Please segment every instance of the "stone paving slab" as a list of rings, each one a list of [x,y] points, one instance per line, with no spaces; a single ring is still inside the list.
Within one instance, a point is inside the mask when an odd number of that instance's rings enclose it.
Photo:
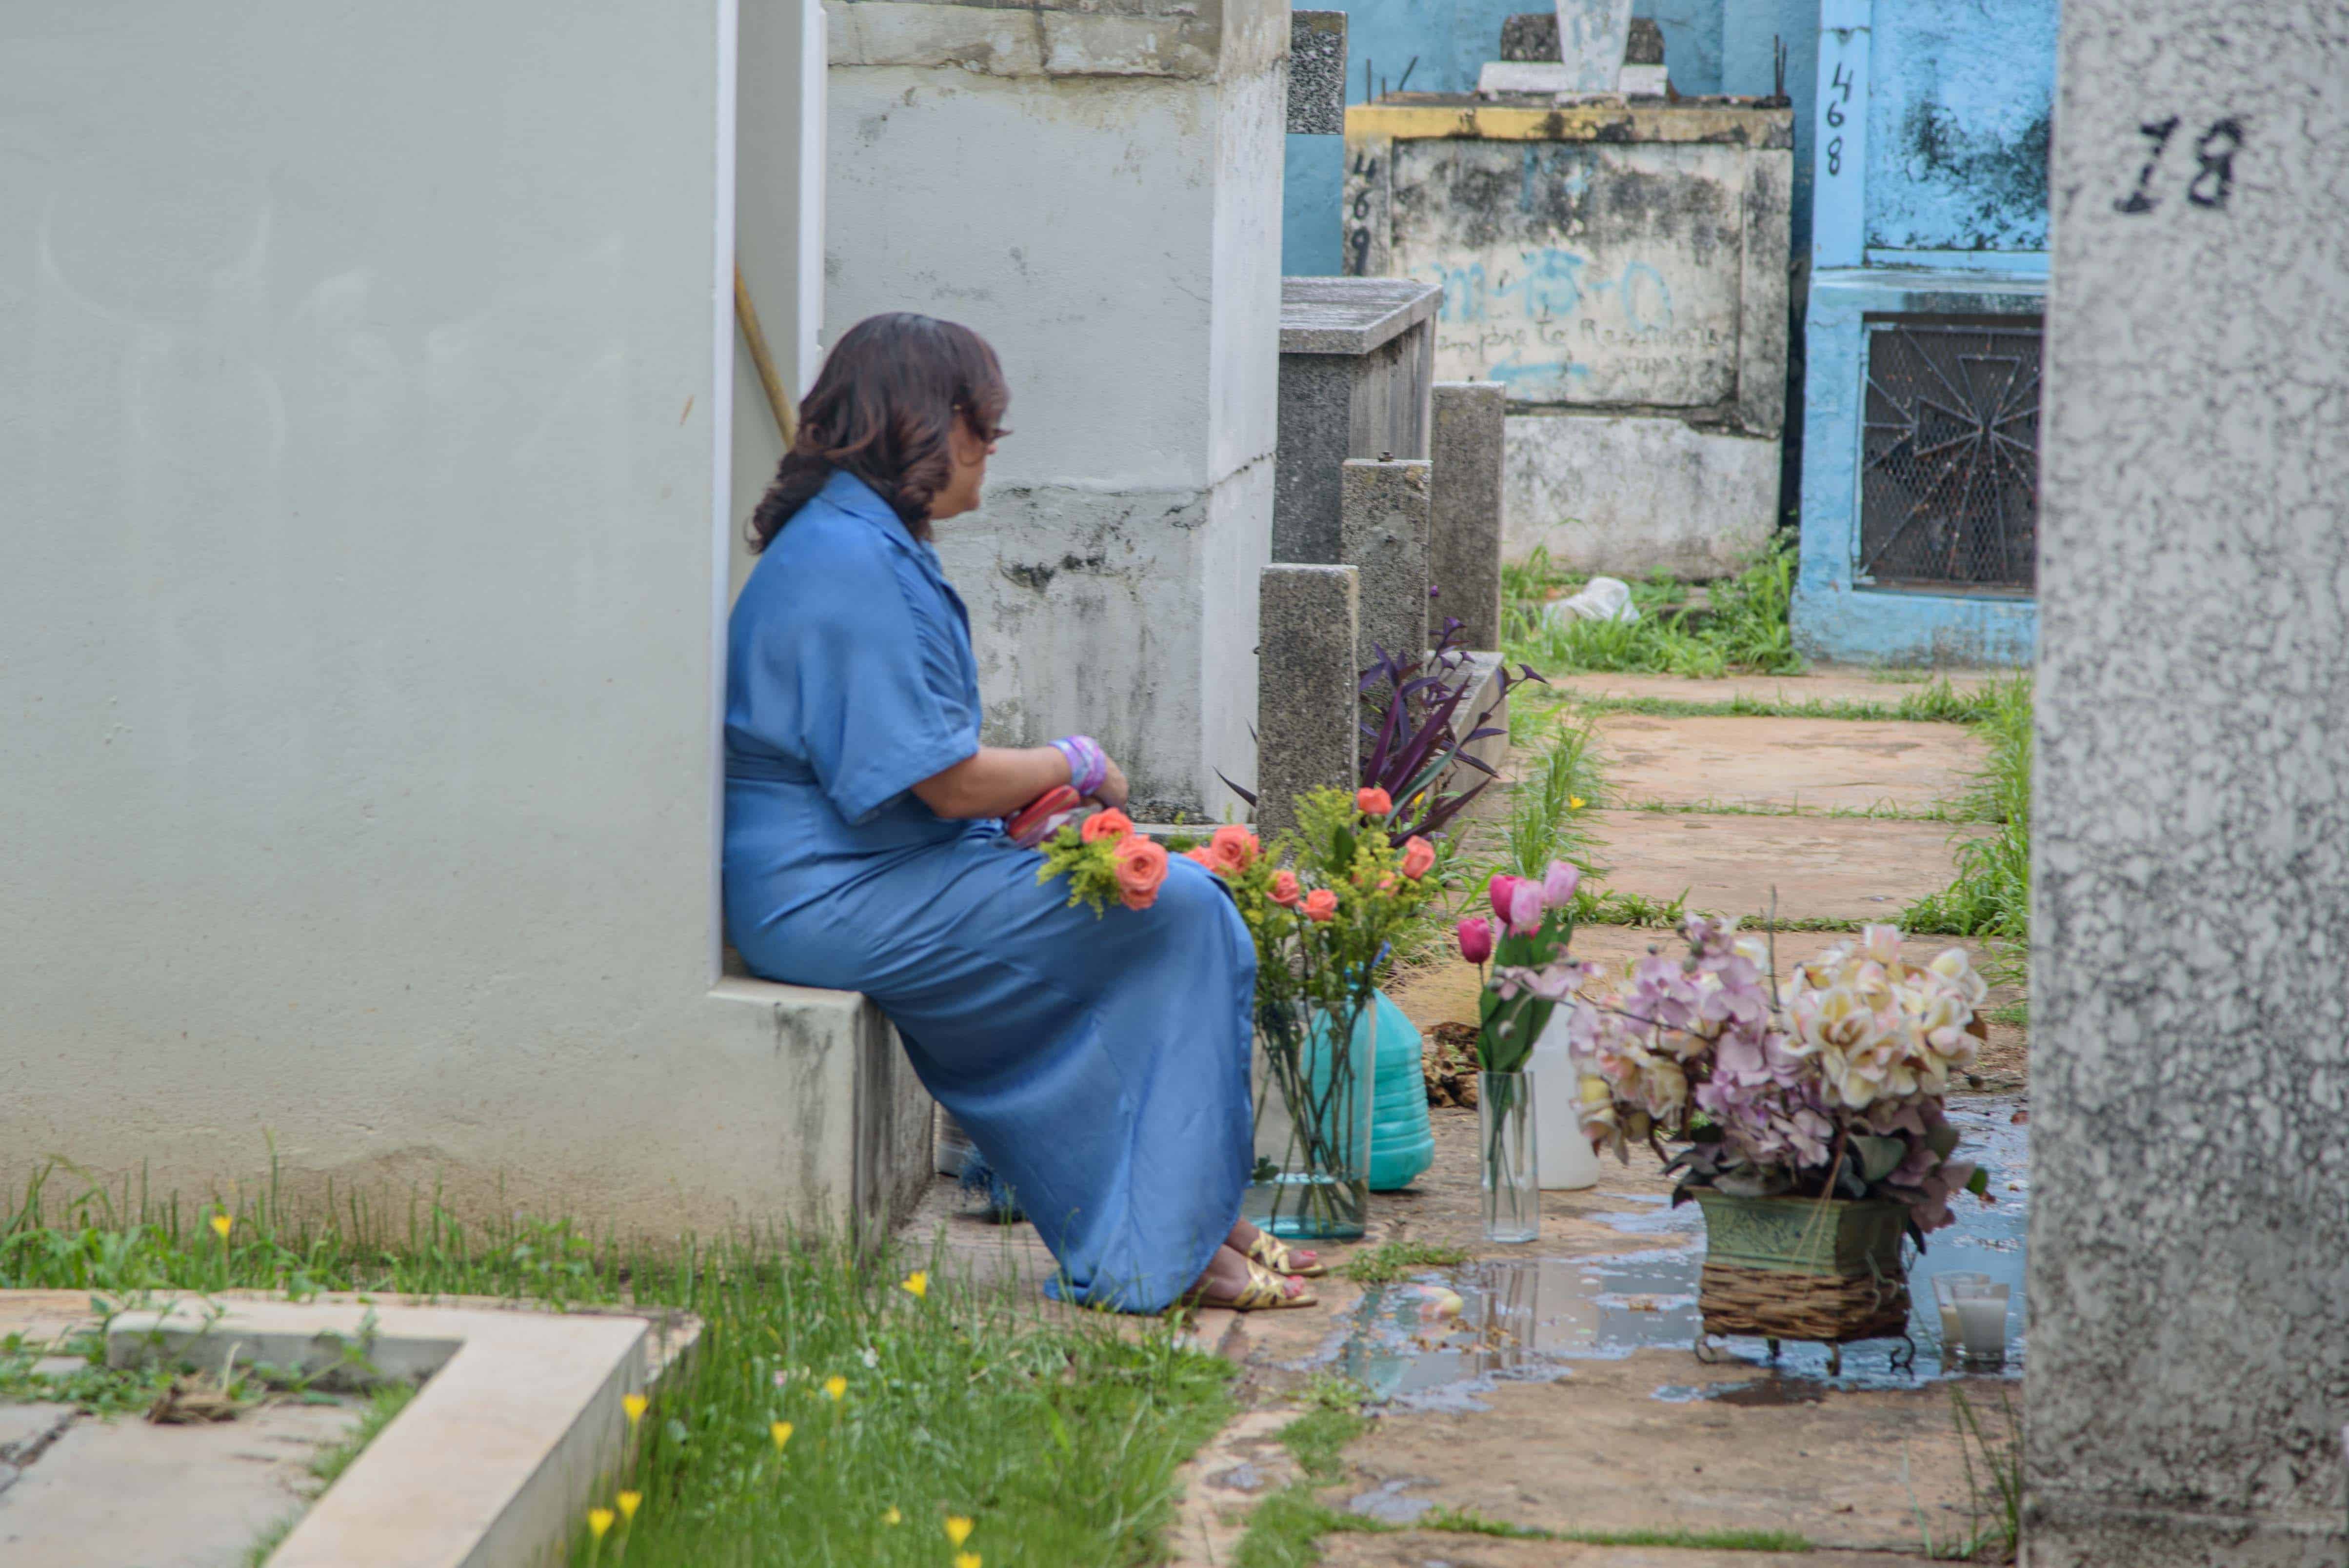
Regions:
[[[1390,1535],[1340,1535],[1324,1540],[1319,1561],[1324,1568],[1927,1568],[1934,1560],[1909,1555],[1833,1551],[1805,1553],[1692,1551],[1648,1547],[1609,1547],[1556,1542],[1509,1540],[1447,1532],[1410,1532]]]
[[[1569,696],[1654,699],[1721,704],[1740,698],[1789,705],[1814,703],[1891,705],[1942,678],[1960,693],[1978,690],[1995,676],[1983,672],[1951,672],[1944,676],[1900,671],[1904,678],[1837,666],[1817,668],[1802,676],[1733,676],[1712,680],[1671,676],[1609,673],[1576,674],[1548,676],[1552,690]]]
[[[1987,747],[1969,727],[1947,723],[1729,717],[1672,718],[1618,713],[1601,717],[1594,725],[1602,769],[1612,803],[1630,806],[1648,802],[1773,809],[1922,811],[1959,799],[1987,763]]]
[[[1601,860],[1610,868],[1603,886],[1665,902],[1686,893],[1690,910],[1746,917],[1768,913],[1775,887],[1778,919],[1792,922],[1811,917],[1892,922],[1911,901],[1946,888],[1956,874],[1951,824],[1945,822],[1818,817],[1610,811],[1591,814]]]

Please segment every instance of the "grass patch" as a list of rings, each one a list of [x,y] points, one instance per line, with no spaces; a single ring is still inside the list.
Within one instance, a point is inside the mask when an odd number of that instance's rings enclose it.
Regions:
[[[1998,938],[2022,948],[2029,935],[2030,784],[2033,686],[2030,676],[2017,676],[1985,686],[1986,707],[1979,726],[1990,743],[1990,757],[1961,804],[1971,817],[1992,827],[1965,838],[1957,845],[1958,875],[1950,887],[1911,903],[1898,919],[1907,931]]]
[[[421,1201],[404,1229],[373,1222],[379,1210],[294,1211],[269,1196],[239,1207],[226,1244],[202,1222],[211,1210],[90,1191],[60,1204],[36,1181],[13,1216],[0,1217],[0,1286],[88,1290],[113,1309],[133,1301],[242,1286],[281,1288],[296,1274],[312,1289],[670,1304],[699,1315],[705,1326],[696,1356],[659,1387],[623,1486],[644,1496],[632,1525],[602,1543],[609,1558],[625,1540],[631,1568],[817,1563],[934,1565],[948,1558],[940,1522],[952,1513],[978,1522],[968,1547],[990,1562],[1124,1564],[1154,1561],[1173,1511],[1174,1470],[1229,1415],[1229,1364],[1184,1348],[1156,1325],[1135,1336],[1095,1315],[1051,1313],[1013,1293],[931,1270],[923,1296],[901,1287],[914,1260],[808,1234],[681,1243],[660,1254],[625,1248],[564,1224],[518,1222],[468,1228]],[[574,1560],[591,1560],[583,1520]],[[773,1441],[775,1422],[792,1423],[787,1443]],[[847,1380],[837,1400],[823,1387],[835,1375]]]
[[[1784,545],[1775,546],[1741,573],[1710,585],[1708,608],[1701,613],[1684,605],[1671,608],[1677,585],[1653,582],[1634,587],[1633,602],[1642,612],[1639,622],[1571,622],[1552,625],[1540,617],[1547,592],[1578,580],[1553,568],[1545,552],[1537,551],[1526,562],[1505,570],[1505,593],[1510,601],[1503,639],[1506,655],[1551,673],[1606,671],[1717,677],[1733,670],[1770,674],[1798,674],[1806,665],[1794,647],[1787,619],[1795,570],[1795,552]]]
[[[1742,694],[1717,700],[1562,693],[1560,700],[1589,715],[1618,714],[1669,717],[1751,717],[1851,721],[1977,723],[1986,717],[1992,704],[1985,691],[1961,691],[1945,678],[1939,678],[1890,702],[1810,697],[1789,701]]]
[[[1685,916],[1687,891],[1669,901],[1661,901],[1641,894],[1589,886],[1586,884],[1576,891],[1573,906],[1573,920],[1577,925],[1612,925],[1650,928],[1677,928]]]
[[[1602,798],[1603,784],[1588,725],[1552,721],[1539,735],[1543,749],[1538,760],[1525,769],[1514,788],[1506,829],[1502,868],[1519,877],[1540,877],[1552,861],[1568,860],[1588,869],[1594,845],[1582,815]]]
[[[1355,1254],[1347,1261],[1342,1271],[1346,1278],[1361,1284],[1384,1284],[1401,1280],[1427,1269],[1454,1266],[1467,1263],[1470,1254],[1465,1248],[1410,1241],[1394,1241]]]
[[[1709,798],[1696,802],[1647,801],[1629,803],[1622,809],[1654,814],[1675,814],[1820,818],[1958,822],[1973,820],[1961,808],[1940,804],[1920,809],[1903,807],[1890,800],[1882,800],[1867,807],[1803,807],[1798,800],[1784,804],[1758,804],[1726,802]]]

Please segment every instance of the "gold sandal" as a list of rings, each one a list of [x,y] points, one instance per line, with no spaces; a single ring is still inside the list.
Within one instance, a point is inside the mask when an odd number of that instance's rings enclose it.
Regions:
[[[1278,1274],[1301,1278],[1315,1278],[1326,1276],[1329,1271],[1326,1264],[1319,1261],[1309,1266],[1298,1265],[1288,1246],[1260,1229],[1244,1255]]]
[[[1318,1297],[1308,1289],[1290,1295],[1286,1289],[1291,1281],[1252,1260],[1248,1263],[1248,1283],[1235,1298],[1222,1303],[1202,1298],[1200,1305],[1221,1305],[1240,1312],[1271,1309],[1308,1307],[1319,1305]]]

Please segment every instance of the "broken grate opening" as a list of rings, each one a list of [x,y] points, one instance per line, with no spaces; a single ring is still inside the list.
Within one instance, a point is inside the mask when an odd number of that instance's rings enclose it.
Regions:
[[[2038,423],[2043,327],[2036,317],[1962,319],[1906,317],[1868,322],[1861,476],[1858,581],[1879,585],[1924,585],[2030,593],[2035,584]]]

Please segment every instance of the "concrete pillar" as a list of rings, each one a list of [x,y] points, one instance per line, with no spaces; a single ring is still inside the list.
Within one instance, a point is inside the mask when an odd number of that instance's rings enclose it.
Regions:
[[[1438,383],[1433,387],[1431,447],[1431,578],[1438,592],[1431,606],[1431,629],[1439,632],[1447,617],[1463,623],[1465,647],[1490,650],[1500,646],[1501,612],[1502,492],[1506,390],[1498,381]]]
[[[1434,318],[1443,295],[1437,285],[1392,278],[1290,277],[1283,280],[1273,560],[1336,562],[1340,554],[1340,465],[1352,458],[1424,459],[1428,454]]]
[[[2024,1560],[2034,1568],[2310,1567],[2348,1561],[2341,1434],[2349,1392],[2349,1006],[2343,922],[2349,900],[2349,267],[2341,243],[2349,123],[2349,36],[2325,6],[2219,6],[2203,0],[2065,0],[2061,26],[2043,469],[2033,980],[2033,1095]]]
[[[1360,730],[1357,655],[1360,573],[1351,565],[1273,564],[1260,570],[1257,797],[1257,823],[1264,835],[1295,828],[1294,796],[1323,786],[1352,790],[1358,779]]]
[[[1217,768],[1241,778],[1253,769],[1247,694],[1255,689],[1256,569],[1269,558],[1279,311],[1279,225],[1289,11],[1276,0],[1140,0],[1100,9],[864,0],[832,6],[826,325],[831,336],[875,311],[912,309],[963,321],[989,338],[1003,360],[1014,397],[983,510],[938,531],[947,570],[969,605],[991,744],[1036,744],[1073,729],[1098,736],[1129,772],[1137,817],[1222,811]]]
[[[1428,641],[1429,581],[1430,463],[1425,460],[1383,461],[1353,459],[1341,466],[1340,560],[1361,570],[1361,617],[1357,643],[1358,666],[1368,669],[1379,648],[1401,659],[1424,649]]]

